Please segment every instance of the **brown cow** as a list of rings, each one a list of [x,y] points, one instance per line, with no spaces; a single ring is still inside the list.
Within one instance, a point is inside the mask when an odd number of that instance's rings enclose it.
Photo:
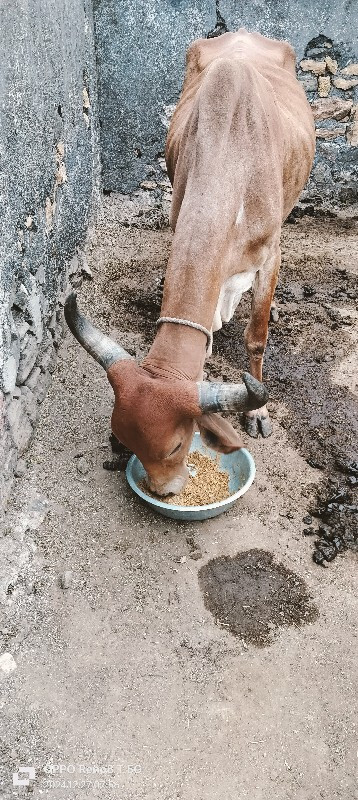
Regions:
[[[161,323],[149,353],[140,366],[131,361],[123,349],[101,334],[79,314],[73,294],[64,308],[68,325],[84,347],[105,367],[116,397],[111,427],[118,439],[139,456],[149,475],[149,486],[160,495],[180,491],[187,479],[185,461],[196,421],[209,443],[225,453],[240,448],[244,442],[228,422],[212,412],[218,410],[246,410],[249,435],[269,435],[271,428],[266,407],[267,394],[261,383],[263,356],[267,339],[269,317],[280,264],[280,234],[282,221],[291,211],[308,176],[312,164],[315,139],[313,117],[304,92],[296,78],[294,50],[287,44],[241,30],[216,39],[195,41],[189,48],[183,91],[171,123],[166,146],[166,160],[173,189],[171,224],[175,232],[165,280],[161,317],[167,320]],[[211,332],[231,318],[243,292],[253,286],[251,316],[244,335],[252,377],[244,375],[245,387],[201,382]]]

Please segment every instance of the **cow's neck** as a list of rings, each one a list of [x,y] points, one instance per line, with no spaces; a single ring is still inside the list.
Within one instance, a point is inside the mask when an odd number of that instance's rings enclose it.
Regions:
[[[222,281],[220,266],[220,254],[212,243],[221,240],[224,233],[213,235],[212,214],[204,223],[202,219],[197,220],[195,226],[195,208],[190,210],[189,218],[177,224],[167,268],[164,286],[163,299],[160,316],[184,319],[197,323],[211,330]],[[194,380],[201,380],[207,345],[207,337],[203,332],[184,326],[171,323],[162,323],[144,365],[155,364],[165,368],[171,368]]]
[[[163,323],[158,330],[157,334],[148,354],[141,365],[154,375],[162,377],[173,377],[186,378],[192,380],[201,380],[205,358],[207,343],[207,337],[201,332],[192,328],[171,323]]]

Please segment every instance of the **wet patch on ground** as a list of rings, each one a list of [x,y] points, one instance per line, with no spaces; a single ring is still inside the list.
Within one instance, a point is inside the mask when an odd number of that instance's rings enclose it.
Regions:
[[[218,623],[234,635],[260,647],[268,646],[272,643],[279,628],[290,626],[296,627],[315,620],[319,612],[312,602],[306,586],[302,579],[282,564],[274,562],[272,554],[263,550],[253,549],[232,557],[224,556],[211,560],[199,570],[199,580],[204,599],[205,607],[211,612]]]

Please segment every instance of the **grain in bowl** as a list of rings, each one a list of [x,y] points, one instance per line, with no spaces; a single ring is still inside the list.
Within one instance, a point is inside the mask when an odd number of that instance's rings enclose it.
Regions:
[[[160,500],[165,503],[174,505],[185,506],[202,506],[216,503],[228,498],[230,496],[229,485],[229,476],[227,472],[220,469],[218,461],[198,451],[194,451],[188,455],[188,464],[190,475],[188,482],[184,489],[179,494],[173,495],[161,496]],[[150,492],[144,481],[140,487],[143,491],[153,497],[158,497],[154,493]]]

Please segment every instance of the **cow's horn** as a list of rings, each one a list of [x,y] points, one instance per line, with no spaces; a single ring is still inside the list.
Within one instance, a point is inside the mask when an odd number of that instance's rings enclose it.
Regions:
[[[79,310],[77,305],[76,292],[71,292],[65,301],[64,310],[65,319],[71,331],[75,337],[88,353],[106,370],[114,363],[121,360],[132,358],[127,351],[107,336],[99,331],[89,320],[87,320]]]
[[[244,384],[234,384],[203,382],[198,382],[200,408],[204,413],[208,412],[225,411],[244,411],[253,410],[262,407],[268,401],[268,392],[265,386],[248,373],[244,372],[242,376]]]

